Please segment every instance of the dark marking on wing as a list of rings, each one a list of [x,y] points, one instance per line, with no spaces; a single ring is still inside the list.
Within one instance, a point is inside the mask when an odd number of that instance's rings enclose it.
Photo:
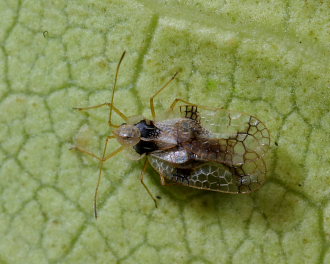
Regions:
[[[162,178],[162,182],[186,186],[201,189],[232,193],[250,193],[260,188],[264,182],[267,170],[263,157],[269,148],[270,142],[270,137],[268,129],[260,120],[253,116],[244,113],[236,112],[218,108],[214,109],[203,107],[199,107],[200,113],[195,105],[182,105],[178,108],[175,108],[183,119],[176,123],[173,130],[176,134],[177,146],[173,147],[183,148],[180,153],[186,153],[183,160],[179,154],[175,154],[171,149],[162,149],[162,155],[156,155],[156,153],[151,153],[148,157],[150,163],[155,170],[159,172]]]
[[[172,182],[177,183],[183,184],[185,185],[189,185],[190,177],[192,170],[193,169],[185,168],[176,168],[174,173],[171,179]]]
[[[197,139],[228,139],[228,142],[219,142],[220,145],[232,145],[233,141],[236,141],[240,143],[235,148],[235,154],[237,148],[243,155],[242,148],[249,151],[255,151],[261,158],[268,151],[270,144],[270,134],[264,123],[257,118],[248,114],[222,109],[205,109],[200,106],[198,113],[200,121],[199,125],[203,128],[198,135],[195,131],[195,134],[199,136]],[[196,112],[195,106],[187,105],[181,105],[173,111],[179,111],[180,116],[185,117],[190,115],[185,113],[187,109],[188,114],[191,108]],[[210,134],[205,133],[206,130]]]
[[[247,161],[245,164],[239,166],[231,167],[227,166],[224,164],[212,162],[201,162],[191,163],[189,168],[176,168],[170,163],[152,156],[149,156],[149,161],[153,168],[163,176],[168,184],[173,184],[182,185],[195,188],[214,191],[232,193],[250,193],[260,188],[264,182],[265,179],[266,169],[265,165],[262,159],[252,160]]]
[[[180,106],[180,112],[183,113],[185,118],[188,118],[193,120],[197,122],[198,123],[200,123],[200,115],[198,111],[197,106],[193,105],[182,105],[184,106]]]

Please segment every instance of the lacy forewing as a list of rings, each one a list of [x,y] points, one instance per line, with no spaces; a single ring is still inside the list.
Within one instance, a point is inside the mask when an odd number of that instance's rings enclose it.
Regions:
[[[265,182],[266,168],[264,158],[263,158],[269,147],[270,143],[270,138],[269,131],[261,121],[255,117],[248,114],[226,110],[219,108],[213,108],[194,105],[181,105],[174,108],[170,115],[181,117],[183,121],[190,118],[193,122],[185,123],[183,131],[167,132],[168,133],[193,133],[192,139],[187,142],[183,142],[173,149],[165,150],[148,155],[148,159],[153,168],[160,174],[166,184],[178,184],[201,189],[231,193],[249,193],[258,189]]]

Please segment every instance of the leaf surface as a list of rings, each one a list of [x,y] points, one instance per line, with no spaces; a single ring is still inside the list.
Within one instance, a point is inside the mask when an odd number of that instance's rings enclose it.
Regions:
[[[330,11],[329,1],[260,1],[184,0],[52,1],[8,1],[0,2],[0,191],[0,263],[320,263],[329,263],[330,215],[329,195],[330,177],[330,71],[330,33],[329,29]],[[83,113],[75,111],[71,107],[91,106],[109,101],[117,63],[124,49],[128,52],[121,69],[115,101],[117,107],[127,115],[143,114],[150,119],[149,98],[177,71],[181,72],[175,82],[155,99],[157,113],[163,112],[176,97],[199,104],[236,110],[252,114],[264,121],[271,132],[272,146],[267,161],[269,170],[267,184],[253,195],[231,195],[200,191],[182,187],[161,186],[158,175],[150,169],[146,172],[146,182],[153,194],[161,197],[158,210],[138,180],[143,163],[130,160],[124,155],[118,155],[104,164],[104,176],[100,190],[98,221],[93,218],[93,197],[98,171],[98,161],[90,157],[68,149],[76,144],[100,155],[106,136],[112,133],[107,125],[108,109],[102,108]],[[117,145],[111,142],[109,151]],[[115,115],[116,123],[123,122]]]

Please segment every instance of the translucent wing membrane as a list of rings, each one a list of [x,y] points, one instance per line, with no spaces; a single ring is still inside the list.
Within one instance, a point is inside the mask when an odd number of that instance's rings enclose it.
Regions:
[[[210,162],[200,162],[196,161],[189,163],[183,167],[174,167],[172,163],[166,161],[151,154],[148,159],[153,168],[163,177],[166,184],[177,184],[200,189],[231,193],[249,193],[258,189],[264,182],[266,171],[265,165],[262,159],[247,160],[247,162],[237,167],[230,167],[220,163]]]
[[[267,152],[270,144],[270,138],[268,130],[262,122],[255,117],[247,114],[220,109],[213,109],[205,107],[193,105],[181,105],[173,110],[173,115],[179,116],[183,119],[173,119],[174,125],[170,126],[166,122],[156,124],[166,127],[171,127],[172,131],[178,143],[177,147],[152,153],[149,157],[150,164],[160,173],[163,183],[178,184],[201,189],[232,193],[248,193],[256,190],[265,182],[266,167],[262,156]]]
[[[203,128],[210,133],[204,137],[208,139],[218,139],[221,146],[228,146],[231,150],[231,154],[241,156],[246,152],[256,152],[260,158],[267,152],[270,144],[270,138],[269,131],[262,122],[255,117],[244,113],[230,111],[223,109],[207,109],[207,108],[190,105],[182,105],[173,110],[179,112],[181,117],[189,118],[193,117]]]

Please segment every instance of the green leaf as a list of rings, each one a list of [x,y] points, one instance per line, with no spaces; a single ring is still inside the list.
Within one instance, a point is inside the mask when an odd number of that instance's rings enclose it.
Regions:
[[[0,2],[0,200],[0,263],[320,263],[330,263],[330,206],[329,201],[330,187],[330,47],[330,6],[328,1],[260,1],[184,0],[50,1],[12,1]],[[105,138],[111,131],[107,124],[108,109],[103,108],[82,112],[74,111],[72,107],[92,106],[110,100],[115,71],[119,58],[125,49],[127,54],[121,68],[115,100],[116,106],[127,115],[143,114],[150,119],[149,99],[176,71],[180,72],[176,81],[156,99],[156,112],[161,114],[175,98],[182,98],[198,104],[221,107],[246,112],[257,116],[267,124],[272,136],[272,147],[268,158],[268,180],[264,187],[252,195],[232,195],[195,190],[181,187],[161,186],[157,173],[150,169],[146,173],[146,182],[153,194],[161,197],[158,210],[139,181],[143,161],[133,161],[120,154],[104,164],[104,174],[99,195],[99,219],[95,220],[93,214],[93,196],[98,174],[98,161],[82,153],[68,150],[71,146],[78,145],[98,155],[102,152]],[[116,147],[116,143],[110,142],[109,151]],[[115,115],[116,123],[122,121]]]

